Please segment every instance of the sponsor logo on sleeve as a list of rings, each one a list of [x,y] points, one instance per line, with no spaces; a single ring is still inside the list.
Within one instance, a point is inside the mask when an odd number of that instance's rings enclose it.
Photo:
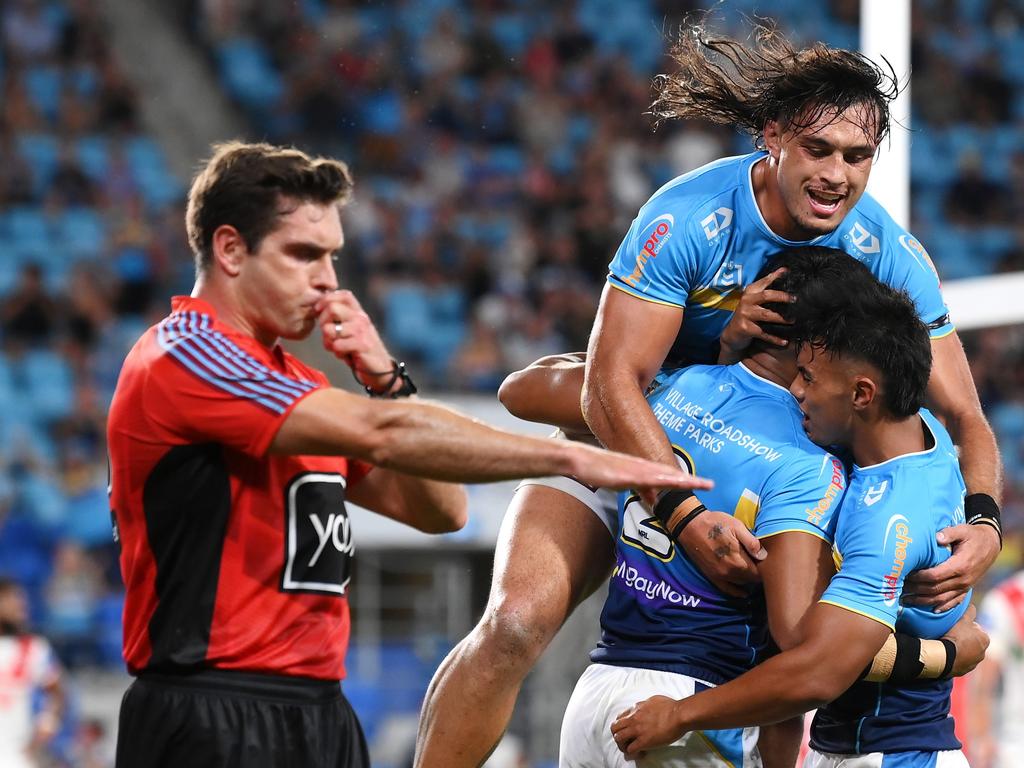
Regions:
[[[887,489],[888,483],[888,479],[878,485],[868,488],[865,492],[863,498],[863,503],[868,506],[872,506],[882,499]]]
[[[915,260],[921,267],[930,271],[938,278],[938,273],[929,255],[926,250],[920,242],[906,234],[901,234],[897,240],[900,244]]]
[[[836,499],[840,497],[845,487],[845,475],[841,463],[832,457],[831,462],[831,475],[828,487],[816,506],[805,509],[807,522],[817,525],[821,523],[824,516],[832,507]],[[825,456],[823,460],[828,461],[829,457]]]
[[[888,553],[890,536],[893,536],[894,546],[892,557],[892,564],[888,573],[883,576],[882,583],[882,593],[886,607],[894,605],[898,597],[897,588],[906,563],[908,546],[914,541],[909,534],[909,521],[903,514],[894,514],[889,518],[883,543],[883,552]]]
[[[731,226],[734,215],[733,209],[725,207],[720,207],[699,222],[702,227],[708,241],[711,241]]]
[[[866,255],[877,253],[880,251],[880,242],[878,237],[867,230],[863,226],[860,222],[855,222],[845,237],[862,253]]]
[[[638,238],[643,240],[643,245],[637,257],[632,273],[623,280],[628,284],[636,288],[643,275],[645,266],[649,260],[655,258],[672,235],[672,228],[674,224],[674,215],[665,213],[655,218],[639,233]]]

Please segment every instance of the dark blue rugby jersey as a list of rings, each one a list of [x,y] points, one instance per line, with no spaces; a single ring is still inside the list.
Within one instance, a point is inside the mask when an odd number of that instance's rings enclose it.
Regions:
[[[832,542],[834,517],[847,483],[841,462],[806,438],[796,401],[785,388],[758,377],[741,363],[733,366],[694,366],[669,375],[647,399],[681,461],[694,472],[716,479],[715,489],[697,493],[707,508],[735,513],[760,538],[794,530]],[[636,497],[620,496],[620,530],[617,542],[617,561],[601,619],[602,639],[590,656],[594,662],[674,671],[716,684],[737,677],[761,659],[769,637],[761,590],[739,599],[721,593],[694,566],[681,548],[674,546],[661,524],[646,512]]]

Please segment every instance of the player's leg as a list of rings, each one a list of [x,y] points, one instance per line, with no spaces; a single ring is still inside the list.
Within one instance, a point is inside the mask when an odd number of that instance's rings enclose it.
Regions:
[[[596,504],[545,485],[531,484],[519,487],[507,511],[497,543],[491,592],[485,613],[472,632],[452,650],[436,672],[428,690],[421,715],[415,764],[419,768],[478,766],[485,760],[505,731],[523,680],[576,605],[595,590],[607,577],[613,563],[613,548],[609,528],[595,512]],[[607,515],[607,500],[601,503]]]

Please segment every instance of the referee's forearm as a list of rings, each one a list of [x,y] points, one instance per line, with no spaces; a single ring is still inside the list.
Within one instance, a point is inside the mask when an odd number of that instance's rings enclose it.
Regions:
[[[297,404],[278,431],[271,445],[272,452],[299,455],[341,455],[362,459],[376,466],[422,477],[451,482],[488,482],[525,477],[576,473],[580,449],[563,441],[530,437],[503,431],[462,415],[442,405],[425,401],[373,400],[335,389],[323,389],[309,395]]]

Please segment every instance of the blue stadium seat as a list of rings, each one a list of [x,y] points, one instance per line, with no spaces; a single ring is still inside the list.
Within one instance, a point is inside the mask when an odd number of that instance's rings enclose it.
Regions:
[[[37,206],[16,206],[9,209],[5,217],[9,248],[14,252],[16,258],[24,260],[44,257],[53,247],[53,235],[51,226],[42,209]]]
[[[522,14],[514,12],[495,14],[490,28],[490,32],[507,55],[519,55],[524,51],[534,33],[534,29],[528,25],[527,21]]]
[[[55,120],[59,112],[61,96],[63,85],[60,71],[56,67],[48,66],[33,66],[24,72],[22,81],[30,99],[40,112],[49,120]]]
[[[32,394],[32,414],[38,419],[45,422],[60,418],[71,413],[74,401],[74,389],[72,372],[66,359],[55,352],[47,349],[39,349],[28,352],[22,362],[26,394]]]
[[[57,138],[51,134],[39,133],[23,133],[16,136],[16,146],[18,153],[27,163],[32,174],[34,190],[37,196],[42,196],[48,187],[57,169],[60,157],[60,150]]]
[[[109,666],[123,666],[122,639],[122,619],[124,599],[124,595],[119,593],[105,596],[97,603],[94,620],[97,633],[97,646],[100,663]]]
[[[367,132],[380,135],[391,136],[397,135],[402,128],[403,118],[403,103],[397,92],[392,89],[379,91],[363,99],[361,103],[361,123]]]
[[[85,207],[75,207],[65,211],[56,223],[57,239],[61,251],[67,253],[71,260],[88,259],[99,257],[107,247],[107,231],[104,218],[93,208]]]
[[[403,282],[393,286],[384,294],[385,336],[401,348],[419,353],[422,348],[424,338],[430,331],[430,311],[429,300],[423,287],[412,282]]]
[[[90,135],[79,138],[75,144],[77,161],[84,172],[93,180],[101,180],[108,171],[110,163],[110,154],[109,139],[103,135]]]
[[[231,95],[246,106],[257,111],[268,109],[278,102],[283,92],[283,83],[280,75],[273,65],[266,51],[258,41],[247,38],[236,38],[222,44],[217,52],[222,77]]]

